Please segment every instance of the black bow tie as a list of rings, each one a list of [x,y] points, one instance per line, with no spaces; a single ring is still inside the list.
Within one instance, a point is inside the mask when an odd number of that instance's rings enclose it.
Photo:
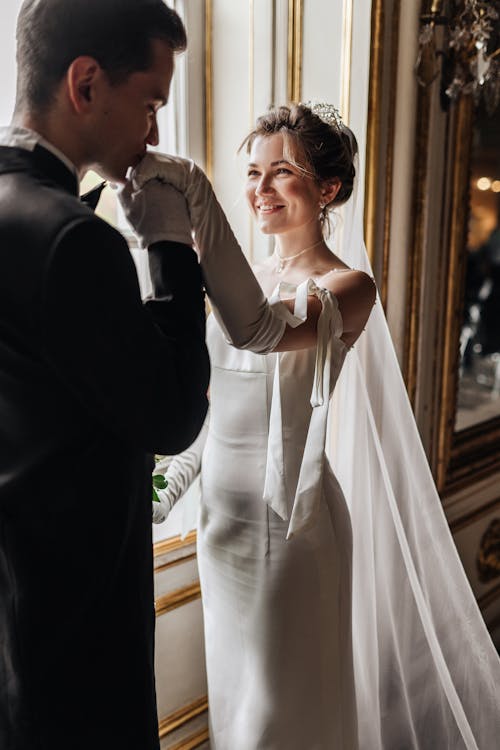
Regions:
[[[95,188],[80,196],[80,200],[88,206],[91,210],[95,211],[96,208],[103,190],[106,186],[108,182],[104,181]]]

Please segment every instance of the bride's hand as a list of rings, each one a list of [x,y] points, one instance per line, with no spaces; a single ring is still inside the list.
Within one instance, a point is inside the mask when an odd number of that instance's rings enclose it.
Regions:
[[[146,181],[137,182],[133,173],[123,187],[117,191],[117,195],[127,220],[144,249],[155,243],[165,241],[176,242],[192,246],[193,242],[191,230],[191,224],[186,199],[182,193],[170,184],[151,177]]]
[[[161,472],[159,473],[153,473],[152,480],[153,489],[152,510],[152,519],[153,523],[161,523],[165,521],[172,507],[172,499],[167,491],[168,485],[168,480]],[[155,472],[162,467],[167,468],[171,461],[171,457],[164,457],[156,466]]]
[[[201,169],[190,159],[149,151],[131,173],[130,179],[134,186],[134,189],[139,190],[148,182],[152,180],[158,180],[163,183],[170,184],[181,193],[186,194],[189,183],[195,175],[202,176],[207,179]]]

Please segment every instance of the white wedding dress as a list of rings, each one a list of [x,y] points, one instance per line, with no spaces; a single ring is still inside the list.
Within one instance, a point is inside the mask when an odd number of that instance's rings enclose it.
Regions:
[[[212,750],[355,750],[358,746],[351,636],[351,564],[352,542],[349,516],[345,500],[324,453],[329,400],[346,355],[340,313],[334,296],[307,280],[297,288],[295,323],[304,318],[308,292],[319,296],[323,305],[316,348],[263,356],[229,346],[213,315],[209,318],[207,336],[212,366],[210,391],[211,413],[206,426],[193,447],[173,461],[167,473],[171,491],[183,490],[201,467],[202,500],[198,530],[198,556],[203,602]],[[287,312],[275,297],[274,309],[285,316]]]
[[[182,496],[201,469],[202,500],[198,529],[199,563],[204,609],[212,750],[395,750],[492,750],[500,745],[500,663],[459,558],[422,445],[381,305],[375,305],[364,332],[349,355],[341,339],[342,322],[335,297],[307,280],[296,289],[282,283],[282,293],[297,298],[293,317],[274,295],[269,307],[238,246],[210,242],[200,259],[214,313],[208,322],[208,342],[212,361],[211,416],[190,450],[156,468],[166,470],[165,513]],[[247,351],[273,351],[286,321],[293,326],[305,320],[307,293],[317,294],[322,302],[317,348],[264,356]],[[372,273],[362,238],[362,211],[356,196],[344,206],[336,251],[347,266]],[[189,207],[207,221],[205,197],[191,198]],[[329,398],[334,389],[327,432]],[[324,452],[327,446],[335,477]]]

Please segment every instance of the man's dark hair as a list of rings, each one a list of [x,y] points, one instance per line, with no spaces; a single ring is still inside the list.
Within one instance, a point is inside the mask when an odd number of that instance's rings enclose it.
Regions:
[[[18,69],[16,110],[24,108],[37,112],[46,110],[72,61],[82,55],[95,58],[106,73],[113,86],[125,81],[131,73],[146,70],[152,65],[152,39],[164,40],[174,52],[183,51],[187,45],[186,33],[180,17],[161,0],[25,0],[19,14],[17,26],[17,57]]]

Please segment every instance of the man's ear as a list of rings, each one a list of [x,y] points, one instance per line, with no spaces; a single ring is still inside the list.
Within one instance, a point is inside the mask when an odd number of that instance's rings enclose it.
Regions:
[[[324,181],[321,186],[321,195],[322,201],[326,206],[333,201],[337,195],[340,189],[342,184],[339,178],[336,177],[331,179]]]
[[[102,74],[102,69],[99,64],[94,58],[86,56],[80,56],[73,61],[69,67],[66,74],[66,80],[69,99],[76,114],[83,114],[87,112],[91,109],[97,83]]]

